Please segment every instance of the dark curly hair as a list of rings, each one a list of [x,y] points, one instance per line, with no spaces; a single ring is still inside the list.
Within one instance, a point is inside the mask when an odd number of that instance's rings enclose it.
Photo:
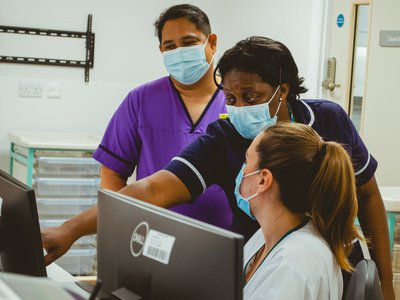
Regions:
[[[277,86],[281,83],[288,83],[290,87],[289,93],[287,98],[289,102],[297,100],[300,94],[307,92],[307,88],[303,86],[304,78],[298,76],[298,69],[293,57],[287,47],[280,42],[261,36],[253,36],[240,41],[233,47],[227,50],[223,55],[219,61],[214,72],[214,80],[218,86],[222,89],[225,75],[230,71],[235,69],[243,72],[257,74],[263,82],[267,83],[273,86]],[[218,84],[216,80],[216,75],[220,75],[222,79],[222,85]]]
[[[207,14],[199,8],[193,5],[187,4],[179,4],[171,7],[162,12],[158,19],[154,22],[156,36],[158,37],[160,44],[162,39],[162,31],[165,24],[168,20],[176,19],[181,18],[185,18],[196,26],[196,28],[202,32],[206,36],[211,35],[211,28],[209,20]]]

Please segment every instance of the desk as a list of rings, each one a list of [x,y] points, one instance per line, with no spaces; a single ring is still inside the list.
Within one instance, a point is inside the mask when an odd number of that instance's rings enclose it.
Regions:
[[[47,273],[49,278],[58,283],[59,283],[61,287],[68,289],[76,293],[86,299],[88,299],[90,295],[90,294],[76,285],[78,278],[76,278],[60,267],[55,263],[53,263],[46,267]]]
[[[53,264],[47,268],[49,278],[22,275],[3,272],[0,272],[0,299],[15,300],[87,300],[91,296],[86,292],[76,285],[74,277],[55,264]]]
[[[69,282],[76,282],[77,280],[77,278],[76,278],[66,271],[59,266],[55,263],[53,263],[46,267],[46,269],[48,277],[49,278],[56,282],[62,283]]]

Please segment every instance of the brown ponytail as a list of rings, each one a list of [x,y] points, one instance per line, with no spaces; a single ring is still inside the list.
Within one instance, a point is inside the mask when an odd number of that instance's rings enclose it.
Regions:
[[[327,142],[322,144],[326,148],[326,152],[323,158],[313,181],[308,192],[308,199],[314,224],[330,246],[340,267],[346,271],[351,271],[353,268],[350,264],[347,258],[352,249],[352,240],[356,237],[360,237],[354,225],[354,220],[357,214],[358,209],[356,192],[355,177],[352,165],[348,154],[344,148],[337,143],[333,142]]]
[[[344,270],[349,271],[353,269],[347,258],[352,249],[352,239],[360,237],[354,225],[354,221],[358,210],[354,171],[348,154],[342,146],[335,142],[323,142],[320,136],[310,127],[305,125],[282,122],[265,130],[256,149],[259,159],[259,168],[269,168],[279,185],[281,199],[285,206],[292,211],[310,214],[317,229],[328,243],[340,267]]]

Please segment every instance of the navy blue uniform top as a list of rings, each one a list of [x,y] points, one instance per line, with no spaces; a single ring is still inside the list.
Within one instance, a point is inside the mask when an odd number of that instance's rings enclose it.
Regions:
[[[185,148],[179,156],[175,158],[164,168],[177,176],[186,186],[194,200],[200,195],[212,184],[217,184],[226,192],[233,215],[231,230],[244,235],[247,241],[259,227],[258,223],[250,218],[237,207],[234,194],[235,180],[237,175],[245,160],[245,153],[252,141],[244,138],[238,133],[228,119],[216,121],[209,125],[205,134],[199,137]],[[351,156],[356,175],[357,185],[360,186],[368,182],[373,176],[377,167],[377,161],[371,156],[347,114],[338,104],[324,100],[298,100],[291,106],[296,122],[307,124],[317,131],[325,141],[336,141],[343,145]]]

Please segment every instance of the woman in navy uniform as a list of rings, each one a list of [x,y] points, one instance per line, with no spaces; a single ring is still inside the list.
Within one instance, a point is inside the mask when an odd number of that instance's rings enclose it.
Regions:
[[[369,152],[345,111],[337,104],[329,101],[300,99],[299,95],[307,91],[303,84],[304,79],[298,76],[298,69],[288,48],[281,43],[264,37],[255,36],[241,41],[224,53],[215,70],[222,78],[221,88],[224,90],[229,118],[217,121],[209,125],[207,133],[194,141],[177,157],[170,162],[162,173],[147,181],[147,185],[159,176],[171,178],[175,188],[172,194],[165,193],[155,202],[162,205],[170,205],[169,200],[187,201],[196,198],[210,185],[217,184],[225,190],[228,196],[233,213],[232,230],[244,234],[247,239],[253,234],[258,227],[257,223],[249,218],[237,208],[234,193],[235,179],[245,159],[245,152],[251,142],[264,128],[279,122],[297,122],[311,126],[326,141],[334,141],[343,145],[350,155],[355,171],[359,204],[358,218],[364,233],[370,241],[370,254],[377,264],[385,299],[394,299],[393,278],[390,255],[388,232],[384,205],[374,175],[377,168],[377,162]],[[360,244],[356,242],[349,260],[355,265],[363,257]],[[132,194],[141,193],[132,186],[122,192]],[[344,274],[345,289],[350,274]],[[163,182],[169,181],[164,178]]]

